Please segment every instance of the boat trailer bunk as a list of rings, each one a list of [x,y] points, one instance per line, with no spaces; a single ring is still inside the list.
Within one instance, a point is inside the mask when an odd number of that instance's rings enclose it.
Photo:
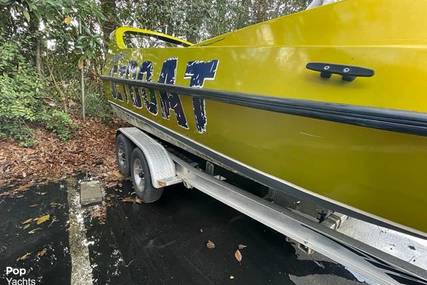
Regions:
[[[119,128],[116,138],[119,167],[127,166],[128,176],[140,176],[133,180],[136,193],[138,194],[138,186],[134,183],[145,183],[146,179],[151,188],[144,186],[145,195],[140,196],[144,202],[153,202],[160,198],[164,187],[183,182],[186,188],[195,188],[280,233],[305,253],[309,254],[315,251],[333,260],[364,279],[375,284],[427,284],[427,240],[416,237],[338,213],[330,211],[321,220],[308,214],[290,207],[285,207],[255,194],[231,184],[222,175],[215,175],[215,166],[222,167],[203,157],[204,167],[179,153],[180,148],[183,152],[194,153],[194,149],[176,140],[160,130],[137,120],[127,113],[114,106],[113,107],[118,116],[138,127]],[[139,164],[132,159],[133,152],[144,153],[138,157]],[[272,190],[270,197],[277,195],[278,191]]]

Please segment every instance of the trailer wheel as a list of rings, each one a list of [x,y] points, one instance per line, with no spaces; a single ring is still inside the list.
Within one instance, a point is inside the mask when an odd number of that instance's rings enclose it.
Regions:
[[[132,145],[130,141],[123,134],[119,134],[116,138],[116,153],[117,163],[120,171],[126,178],[130,176],[130,160],[132,149]]]
[[[141,198],[144,203],[151,203],[157,201],[161,196],[163,192],[163,188],[154,188],[151,182],[151,177],[149,168],[145,157],[143,153],[139,148],[135,148],[132,153],[131,158],[131,174],[132,180],[136,195]]]

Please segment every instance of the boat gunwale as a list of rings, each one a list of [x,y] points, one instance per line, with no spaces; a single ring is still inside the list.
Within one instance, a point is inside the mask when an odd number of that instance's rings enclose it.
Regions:
[[[151,88],[187,96],[200,97],[207,99],[240,106],[275,112],[330,121],[383,130],[410,134],[414,135],[427,136],[427,113],[411,111],[371,107],[356,105],[324,102],[320,101],[286,98],[263,95],[258,95],[245,93],[202,88],[196,88],[130,79],[107,76],[101,76],[101,79],[112,82],[132,86]]]

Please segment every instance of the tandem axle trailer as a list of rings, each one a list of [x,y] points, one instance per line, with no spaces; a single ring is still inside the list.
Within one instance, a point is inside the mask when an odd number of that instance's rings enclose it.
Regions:
[[[427,284],[427,241],[376,225],[349,217],[336,212],[330,212],[320,223],[317,218],[297,210],[285,207],[229,183],[223,176],[215,175],[215,163],[201,159],[206,163],[203,168],[199,167],[200,161],[194,162],[187,156],[181,154],[178,148],[172,148],[162,143],[163,135],[147,126],[141,126],[141,129],[135,127],[121,128],[117,131],[116,141],[118,162],[121,172],[126,176],[131,177],[137,195],[146,203],[154,202],[161,197],[164,187],[180,183],[184,184],[188,188],[195,188],[248,216],[279,232],[295,243],[302,250],[308,254],[315,251],[341,264],[351,271],[359,274],[374,284]],[[181,145],[182,152],[192,151]],[[392,243],[394,248],[389,249]]]

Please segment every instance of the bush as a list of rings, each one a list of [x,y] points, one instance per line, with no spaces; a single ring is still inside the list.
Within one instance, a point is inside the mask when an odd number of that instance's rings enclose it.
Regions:
[[[19,46],[13,42],[2,42],[0,38],[0,138],[8,137],[16,140],[23,146],[32,146],[35,142],[30,126],[39,125],[43,126],[52,131],[61,139],[66,140],[70,138],[73,128],[73,124],[69,115],[61,111],[56,110],[46,105],[43,100],[42,94],[44,87],[37,74],[31,66],[26,61],[20,53]]]
[[[40,90],[41,85],[33,72],[24,66],[20,66],[15,74],[8,75],[0,74],[0,137],[9,137],[14,139],[24,146],[30,146],[34,144],[34,140],[32,132],[28,125],[30,123],[37,121],[38,113],[41,109],[41,103],[42,101],[38,94]],[[2,58],[2,51],[0,46],[0,58]]]
[[[87,115],[93,117],[100,118],[102,121],[107,122],[111,119],[112,115],[112,111],[110,106],[105,96],[102,95],[97,92],[91,92],[87,94],[86,99],[86,111]]]
[[[43,119],[45,124],[46,128],[54,133],[61,139],[65,141],[70,139],[73,131],[76,127],[73,122],[69,114],[61,111],[55,110],[49,110],[45,115]]]

